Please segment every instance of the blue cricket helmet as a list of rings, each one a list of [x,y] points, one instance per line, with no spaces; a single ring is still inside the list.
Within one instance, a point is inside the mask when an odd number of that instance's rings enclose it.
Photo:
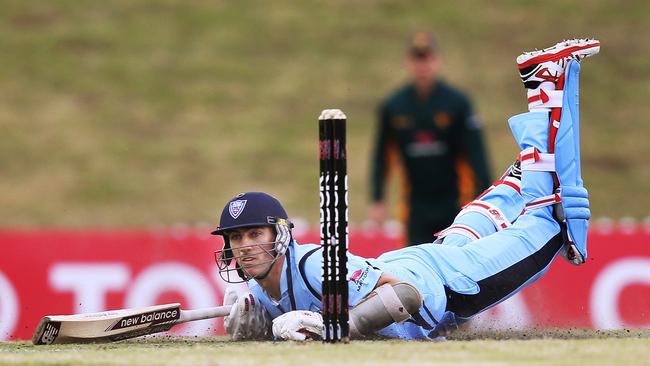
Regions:
[[[234,283],[242,281],[230,279],[230,272],[235,270],[241,279],[246,280],[251,278],[237,262],[234,269],[229,266],[233,258],[236,262],[239,258],[234,256],[230,244],[228,231],[240,228],[264,226],[272,226],[275,230],[276,236],[273,248],[274,258],[269,262],[271,267],[279,257],[285,254],[292,240],[291,230],[294,226],[288,219],[286,211],[275,197],[262,192],[245,192],[237,195],[226,204],[222,212],[219,225],[211,234],[223,236],[224,245],[222,249],[215,251],[215,259],[219,267],[221,277],[227,282]],[[270,266],[266,273],[257,279],[263,278],[270,272]]]
[[[210,234],[223,236],[226,231],[238,228],[260,226],[268,226],[276,224],[280,218],[288,221],[288,216],[285,210],[279,201],[274,197],[263,192],[246,192],[239,194],[230,200],[223,209],[220,219],[219,226]]]

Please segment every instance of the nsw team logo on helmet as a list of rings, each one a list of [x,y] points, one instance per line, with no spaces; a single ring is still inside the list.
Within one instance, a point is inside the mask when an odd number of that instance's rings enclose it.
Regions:
[[[230,216],[234,219],[237,219],[243,211],[246,205],[247,201],[248,200],[234,200],[236,201],[231,201],[229,204],[229,212]]]

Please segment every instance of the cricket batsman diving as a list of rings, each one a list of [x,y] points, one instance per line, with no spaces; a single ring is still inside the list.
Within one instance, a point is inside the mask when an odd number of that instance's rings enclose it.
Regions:
[[[529,112],[513,116],[508,122],[521,151],[514,164],[485,192],[463,208],[450,227],[438,233],[434,242],[387,252],[376,258],[365,258],[348,254],[350,335],[354,338],[377,336],[407,339],[434,339],[454,329],[461,323],[507,299],[542,276],[558,254],[573,264],[583,264],[587,256],[586,234],[590,214],[588,196],[581,180],[578,101],[580,61],[599,52],[600,44],[597,40],[577,39],[562,42],[544,50],[524,53],[517,58],[520,75],[527,92]],[[233,339],[278,339],[303,340],[320,336],[322,328],[321,305],[321,246],[312,244],[298,244],[291,236],[292,225],[280,202],[270,195],[259,192],[246,192],[238,195],[226,204],[214,234],[224,236],[224,247],[215,253],[221,274],[228,282],[247,281],[250,291],[240,296],[232,289],[227,289],[223,304],[234,304],[224,326]]]

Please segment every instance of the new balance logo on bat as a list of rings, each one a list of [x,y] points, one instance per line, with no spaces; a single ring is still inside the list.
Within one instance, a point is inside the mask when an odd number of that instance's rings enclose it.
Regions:
[[[106,331],[110,331],[118,329],[121,329],[138,325],[150,323],[153,325],[167,322],[179,319],[180,315],[179,307],[174,309],[169,309],[161,311],[157,311],[129,316],[122,318],[106,329]]]

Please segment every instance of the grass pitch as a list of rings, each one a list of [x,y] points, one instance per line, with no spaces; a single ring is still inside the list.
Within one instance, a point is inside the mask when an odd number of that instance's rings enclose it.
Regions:
[[[394,365],[403,364],[426,365],[503,365],[522,364],[545,365],[650,365],[650,331],[557,331],[490,333],[492,334],[459,333],[447,342],[379,341],[354,341],[346,345],[324,345],[319,342],[231,342],[226,338],[182,338],[158,337],[108,344],[33,346],[27,342],[0,343],[0,364],[19,365],[51,364],[60,365],[260,365],[306,366],[350,364],[359,365]]]

